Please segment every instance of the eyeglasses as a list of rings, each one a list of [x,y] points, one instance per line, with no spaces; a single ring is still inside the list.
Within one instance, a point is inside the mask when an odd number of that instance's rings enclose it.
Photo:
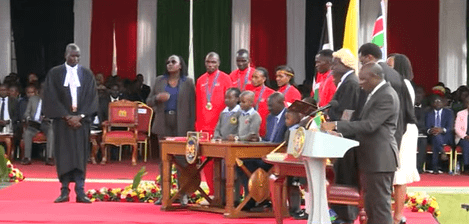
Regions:
[[[167,61],[166,64],[171,64],[169,63],[175,64],[179,63],[175,60],[169,60],[171,61]]]

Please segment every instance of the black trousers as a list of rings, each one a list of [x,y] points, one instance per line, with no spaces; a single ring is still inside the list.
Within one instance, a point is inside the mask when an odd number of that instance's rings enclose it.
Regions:
[[[68,195],[70,191],[69,187],[69,183],[71,182],[75,182],[75,190],[77,197],[82,197],[86,196],[84,190],[85,177],[84,172],[78,169],[75,169],[71,171],[60,176],[59,175],[59,180],[62,184],[61,193],[62,196]]]

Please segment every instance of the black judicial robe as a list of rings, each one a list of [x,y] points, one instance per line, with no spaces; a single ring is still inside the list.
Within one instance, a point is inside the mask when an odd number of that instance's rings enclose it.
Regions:
[[[44,115],[49,118],[53,119],[53,126],[55,138],[54,147],[54,154],[56,161],[57,172],[59,177],[75,169],[81,170],[86,174],[86,166],[90,151],[89,137],[92,118],[97,114],[98,108],[98,97],[95,78],[92,72],[88,69],[78,65],[77,73],[81,86],[77,88],[77,111],[72,113],[72,102],[70,90],[68,86],[64,86],[64,80],[66,76],[66,68],[64,63],[51,69],[46,76],[44,92]],[[63,117],[70,115],[78,115],[83,113],[86,117],[81,120],[82,126],[76,129],[69,127]]]

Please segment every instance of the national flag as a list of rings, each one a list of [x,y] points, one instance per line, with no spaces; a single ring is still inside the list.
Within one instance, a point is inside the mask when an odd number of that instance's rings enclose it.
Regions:
[[[346,18],[345,28],[344,35],[343,44],[343,48],[348,48],[354,55],[354,56],[358,58],[358,32],[359,24],[358,26],[359,16],[359,1],[357,0],[350,0]]]
[[[387,57],[387,48],[386,27],[386,23],[385,8],[384,1],[381,1],[381,8],[373,28],[372,37],[371,43],[378,45],[383,53],[382,55],[382,59],[386,59]]]
[[[323,116],[322,112],[318,112],[315,117],[314,117],[308,122],[310,123],[308,128],[308,130],[313,130],[315,131],[320,129],[321,125],[325,120],[324,116]]]

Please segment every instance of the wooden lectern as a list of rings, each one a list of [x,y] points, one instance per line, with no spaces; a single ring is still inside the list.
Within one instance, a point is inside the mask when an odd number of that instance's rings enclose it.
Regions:
[[[325,172],[326,168],[326,162],[327,158],[339,158],[343,157],[346,151],[351,148],[359,145],[359,142],[352,140],[317,131],[304,130],[304,128],[300,128],[291,132],[288,147],[288,154],[292,154],[296,157],[303,157],[307,175],[308,184],[311,194],[304,200],[309,200],[313,202],[311,210],[307,211],[309,215],[308,224],[331,224],[330,218],[327,199],[326,176]]]

